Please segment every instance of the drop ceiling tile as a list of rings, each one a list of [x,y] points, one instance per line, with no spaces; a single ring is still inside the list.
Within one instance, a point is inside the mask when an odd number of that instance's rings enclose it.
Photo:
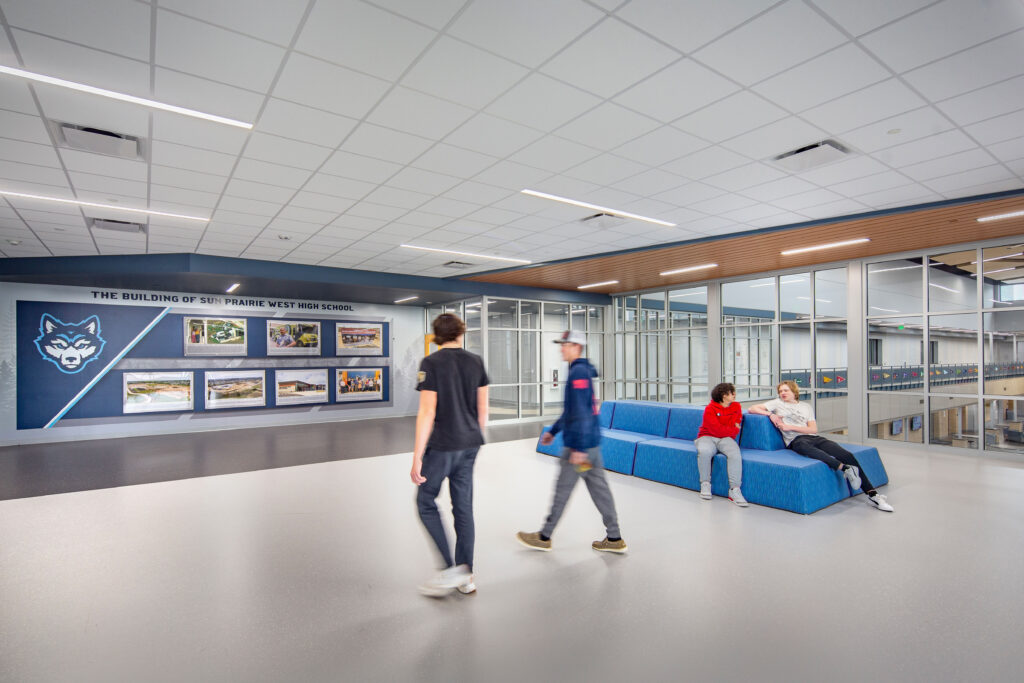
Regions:
[[[267,133],[331,148],[337,147],[359,122],[354,119],[329,113],[276,98],[269,98],[256,126],[257,131]]]
[[[266,227],[265,231],[274,235],[281,234],[285,234],[295,239],[305,239],[309,236],[316,234],[324,228],[323,223],[291,219],[278,216],[269,222]]]
[[[273,96],[340,115],[361,119],[376,103],[390,86],[386,81],[300,54],[290,53],[284,69],[273,91]]]
[[[145,181],[136,181],[72,171],[68,174],[77,191],[88,191],[94,193],[109,194],[113,196],[125,196],[143,200],[147,199],[148,185]]]
[[[400,240],[413,239],[421,236],[429,232],[431,228],[428,228],[400,223],[395,222],[386,226],[374,233],[383,235]]]
[[[420,211],[411,211],[400,218],[400,223],[431,230],[446,225],[452,221],[452,217],[448,216]]]
[[[624,191],[643,196],[652,195],[686,184],[688,180],[680,176],[658,169],[651,169],[616,183],[616,188]]]
[[[800,173],[799,178],[821,186],[827,186],[837,183],[882,172],[888,170],[886,166],[873,158],[865,156],[855,155],[848,158]]]
[[[386,182],[390,186],[405,190],[436,195],[444,193],[463,181],[456,177],[409,167],[405,167]]]
[[[318,168],[333,153],[331,149],[263,133],[252,133],[244,153],[245,158],[254,159],[280,165],[311,170]]]
[[[4,14],[8,24],[14,27],[25,29],[137,59],[149,61],[150,9],[144,5],[126,0],[112,0],[102,3],[68,3],[57,0],[9,0],[4,3]]]
[[[339,211],[306,208],[292,204],[282,209],[277,217],[284,220],[301,221],[315,225],[317,229],[328,224],[338,217]],[[311,227],[308,232],[314,231]]]
[[[402,87],[395,87],[380,103],[366,119],[369,123],[435,140],[443,138],[473,115],[473,111],[465,107]]]
[[[311,174],[308,170],[283,166],[252,159],[242,159],[238,161],[233,176],[245,180],[265,183],[282,187],[296,189],[302,186],[309,178]]]
[[[84,226],[80,207],[72,205],[57,204],[50,202],[12,197],[6,197],[7,201],[16,208],[23,219],[30,222],[39,222],[52,224],[76,226]],[[70,192],[66,196],[71,197]]]
[[[1024,182],[1024,158],[1021,158],[1008,163],[1007,161],[1006,166],[1014,173]]]
[[[947,194],[966,188],[971,188],[981,185],[1011,180],[1017,181],[1015,175],[1001,164],[995,164],[985,167],[968,170],[923,182],[926,187],[938,193]],[[1013,187],[1019,187],[1021,183],[1015,182]]]
[[[965,131],[982,145],[987,145],[1017,138],[1024,129],[1024,110],[1020,110],[984,121],[966,127]]]
[[[149,97],[149,64],[33,33],[13,29],[12,34],[21,54],[26,70],[93,86],[144,97]],[[97,96],[74,92],[77,98],[89,99]],[[49,89],[57,86],[37,86]],[[126,107],[134,105],[121,104]]]
[[[841,199],[812,207],[807,207],[800,209],[800,213],[811,219],[819,219],[851,215],[864,212],[868,209],[863,203],[850,199]]]
[[[975,2],[971,0],[948,0],[933,5],[862,38],[860,43],[877,55],[894,71],[901,73],[1024,26],[1024,14],[1017,3],[997,2]]]
[[[618,181],[645,171],[648,167],[609,154],[605,154],[585,162],[569,170],[565,174],[571,177],[580,179],[601,186],[614,184]]]
[[[282,207],[280,203],[274,202],[270,202],[227,196],[223,196],[218,205],[217,215],[221,216],[221,210],[244,213],[253,216],[264,217],[262,224],[267,223],[266,219],[274,216],[278,214]]]
[[[814,11],[802,2],[785,2],[698,51],[693,55],[697,60],[744,85],[750,85],[814,57],[845,42],[845,36]]]
[[[158,10],[155,59],[158,65],[259,92],[265,92],[269,87],[285,54],[282,48],[170,12]],[[244,55],[245,59],[238,59],[238,55]]]
[[[509,161],[502,161],[475,175],[474,180],[486,184],[515,191],[527,188],[551,176],[549,171],[539,169]]]
[[[905,16],[927,5],[932,4],[935,0],[862,0],[856,3],[851,3],[846,0],[814,0],[815,4],[835,21],[852,34],[858,36]]]
[[[41,86],[37,84],[33,86],[38,95],[44,116],[49,120],[90,127],[143,138],[149,138],[149,112],[146,108],[135,106],[105,98],[91,96],[52,86]],[[5,136],[13,137],[12,133]]]
[[[32,143],[0,137],[0,159],[8,161],[18,161],[40,166],[59,167],[60,161],[52,145]],[[1,136],[5,131],[0,131]]]
[[[429,49],[402,80],[402,85],[476,109],[483,107],[514,85],[529,72],[523,67],[451,38],[443,37]]]
[[[523,149],[510,157],[511,161],[557,173],[597,156],[601,153],[597,150],[556,136],[546,136]]]
[[[408,209],[414,209],[424,204],[433,197],[432,195],[385,186],[381,186],[376,189],[366,196],[366,200],[376,203]]]
[[[1019,57],[1024,51],[1024,33],[1018,31],[910,72],[904,75],[905,80],[931,101],[937,101],[965,93],[1024,73],[1024,62]]]
[[[739,86],[690,59],[685,59],[677,62],[648,78],[614,98],[615,102],[636,111],[653,117],[663,122],[669,122],[738,91]]]
[[[412,162],[412,166],[426,170],[467,179],[471,178],[496,162],[496,158],[483,154],[441,143],[433,147]]]
[[[681,207],[688,207],[694,203],[725,194],[724,190],[699,182],[692,182],[671,190],[654,195],[653,199],[666,202]]]
[[[374,4],[433,28],[440,29],[446,26],[451,19],[464,4],[463,0],[434,0],[428,3],[412,2],[408,0],[375,0]]]
[[[68,170],[94,174],[143,182],[147,181],[147,164],[142,161],[137,161],[67,149],[61,149],[60,153]]]
[[[757,159],[767,159],[820,141],[827,137],[826,132],[795,117],[788,117],[759,129],[722,143],[722,145],[740,154]]]
[[[472,118],[444,139],[446,143],[497,157],[505,157],[537,140],[543,135],[539,131],[483,113]]]
[[[218,208],[211,217],[212,221],[231,224],[235,226],[263,228],[267,223],[269,219],[265,216],[260,216],[247,213],[227,210],[222,208]]]
[[[951,130],[937,135],[881,150],[874,155],[877,160],[895,167],[901,167],[975,148],[976,144],[960,130]]]
[[[306,7],[303,3],[281,2],[277,0],[219,0],[215,3],[204,0],[160,0],[160,8],[169,9],[215,24],[281,45],[289,45]]]
[[[719,142],[763,126],[786,116],[785,111],[747,90],[726,98],[676,121],[672,125],[695,136],[715,142]]]
[[[574,118],[600,104],[601,100],[593,95],[535,72],[485,109],[488,113],[544,131],[551,131]],[[543,102],[544,106],[537,106],[537,102]]]
[[[520,213],[492,207],[486,207],[468,215],[467,218],[474,221],[478,221],[487,225],[481,229],[485,230],[489,230],[496,225],[503,225],[515,221],[524,216]],[[458,229],[454,223],[451,229]]]
[[[155,81],[154,98],[161,101],[188,108],[249,123],[253,122],[263,101],[263,95],[231,85],[227,85],[189,74],[158,67],[155,71]],[[211,124],[221,129],[225,128],[224,124]],[[235,133],[244,131],[231,129]]]
[[[462,218],[479,209],[479,205],[472,203],[459,201],[443,197],[438,197],[426,203],[419,207],[419,211],[428,213],[437,214],[453,218]],[[409,219],[403,218],[404,221],[409,222]]]
[[[835,192],[824,189],[817,189],[777,200],[772,202],[775,206],[791,211],[799,211],[807,207],[818,206],[825,203],[841,200],[843,197]]]
[[[153,184],[151,188],[151,199],[155,202],[184,204],[207,209],[211,209],[217,205],[219,195],[191,190],[176,188]]]
[[[800,193],[818,189],[814,184],[793,176],[788,176],[742,190],[743,195],[759,201],[772,201]]]
[[[345,216],[350,216],[375,219],[385,221],[389,221],[397,219],[407,213],[407,209],[382,205],[364,201],[360,201],[354,205],[346,212]]]
[[[948,131],[954,127],[950,121],[932,107],[924,107],[914,111],[880,121],[844,134],[842,141],[863,152],[873,153],[888,147],[894,147],[915,140],[932,136]]]
[[[917,183],[913,183],[900,187],[890,188],[866,194],[857,198],[859,202],[872,209],[878,209],[893,206],[905,206],[942,199],[940,195]]]
[[[613,151],[617,155],[650,166],[657,166],[690,154],[708,146],[707,142],[669,126],[663,126],[655,130],[618,147]]]
[[[782,213],[777,207],[766,204],[756,204],[751,206],[729,211],[725,211],[720,214],[723,218],[743,224],[745,224],[755,221],[778,216]]]
[[[194,118],[158,111],[153,111],[153,138],[233,155],[238,154],[249,135],[248,131]]]
[[[435,37],[437,32],[395,14],[356,0],[335,0],[331,2],[319,2],[314,5],[294,49],[319,58],[388,80],[397,79]]]
[[[662,166],[664,170],[692,179],[698,179],[719,173],[749,163],[749,159],[724,148],[715,146],[709,147]]]
[[[433,143],[430,139],[366,123],[359,125],[344,144],[341,151],[367,156],[372,156],[378,159],[404,165],[423,154]],[[323,170],[330,168],[330,163]]]
[[[291,206],[332,212],[338,214],[342,213],[352,206],[355,202],[355,200],[307,191],[300,191],[295,196],[290,203]]]
[[[234,197],[269,201],[283,204],[289,201],[295,194],[294,189],[258,182],[233,178],[224,189],[225,195]]]
[[[964,171],[991,165],[996,162],[991,154],[980,148],[976,148],[936,159],[903,167],[899,171],[916,181],[920,182],[955,174]]]
[[[1005,162],[1014,161],[1024,158],[1024,137],[1022,137],[992,145],[987,149],[1000,160]]]
[[[739,195],[729,193],[710,199],[694,203],[689,206],[692,210],[698,211],[712,215],[717,215],[753,206],[758,203],[752,200]]]
[[[837,135],[866,125],[919,107],[925,103],[917,94],[895,79],[890,79],[804,112],[801,116],[812,124],[816,125],[833,135]]]
[[[786,174],[770,166],[758,162],[745,165],[704,179],[704,183],[733,192],[774,180],[785,177]]]
[[[607,18],[541,67],[542,72],[605,98],[611,97],[680,58],[679,53],[651,39],[625,23],[612,18]]]
[[[857,197],[882,190],[886,188],[893,188],[912,183],[911,179],[895,171],[887,171],[882,173],[831,185],[832,190],[848,197]],[[797,209],[801,208],[787,206],[786,208]],[[780,202],[775,202],[780,205]]]
[[[775,103],[793,112],[799,112],[889,78],[890,72],[855,44],[849,43],[827,53],[775,76],[755,86],[753,90]]]
[[[225,188],[227,177],[203,173],[196,171],[190,171],[153,164],[150,173],[151,182],[169,186],[215,193],[219,193]]]
[[[606,102],[558,129],[557,135],[582,144],[603,149],[607,149],[617,146],[651,131],[660,125],[654,120],[633,112],[613,103]]]
[[[6,78],[0,78],[0,101],[3,109],[7,110],[35,115],[38,112],[26,79]],[[13,56],[8,57],[4,55],[3,46],[4,37],[0,37],[0,58],[4,64],[17,63]]]
[[[461,201],[466,201],[483,205],[495,204],[506,200],[513,195],[513,191],[507,189],[470,181],[467,181],[443,193],[443,196]]]
[[[685,52],[691,52],[771,7],[777,0],[747,0],[717,4],[711,12],[704,0],[634,0],[616,11],[617,16]]]
[[[339,151],[333,154],[321,168],[320,173],[335,176],[341,176],[362,182],[376,184],[383,182],[402,169],[401,165],[362,155]]]
[[[226,176],[230,174],[235,162],[234,156],[162,141],[151,141],[151,159],[154,164],[192,171],[198,171]]]
[[[940,103],[938,107],[958,124],[963,126],[1024,108],[1024,76],[990,86],[975,91]]]

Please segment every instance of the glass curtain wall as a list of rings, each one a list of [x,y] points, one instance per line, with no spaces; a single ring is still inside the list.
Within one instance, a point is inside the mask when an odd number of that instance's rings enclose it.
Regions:
[[[872,438],[933,444],[969,450],[1024,454],[1024,302],[1024,243],[937,253],[867,264],[867,364],[868,436]]]

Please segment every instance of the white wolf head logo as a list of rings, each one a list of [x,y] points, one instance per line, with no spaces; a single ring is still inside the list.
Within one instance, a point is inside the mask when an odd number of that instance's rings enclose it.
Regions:
[[[98,317],[94,315],[78,323],[71,324],[63,322],[48,314],[43,314],[40,323],[40,336],[33,341],[43,358],[53,363],[64,373],[73,374],[79,372],[90,362],[99,356],[105,344],[105,340],[100,337],[100,322]]]

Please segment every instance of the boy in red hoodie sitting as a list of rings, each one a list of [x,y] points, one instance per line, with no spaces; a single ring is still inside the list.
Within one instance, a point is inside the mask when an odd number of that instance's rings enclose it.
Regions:
[[[742,464],[740,448],[735,439],[740,430],[742,417],[741,406],[735,400],[735,386],[729,383],[720,383],[714,387],[711,393],[712,400],[705,409],[702,423],[695,444],[698,455],[698,468],[701,485],[700,497],[708,501],[712,498],[711,485],[711,462],[715,453],[720,452],[726,456],[729,482],[729,497],[737,506],[746,507],[748,503],[741,493],[742,473]]]

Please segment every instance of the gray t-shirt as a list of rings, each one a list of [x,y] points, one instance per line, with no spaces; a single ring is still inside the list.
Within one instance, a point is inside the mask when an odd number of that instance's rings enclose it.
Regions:
[[[765,408],[773,414],[781,416],[784,424],[805,426],[811,421],[815,421],[813,410],[809,403],[787,403],[777,398],[771,400],[764,404]],[[796,436],[799,436],[804,433],[783,429],[779,429],[787,448]]]

